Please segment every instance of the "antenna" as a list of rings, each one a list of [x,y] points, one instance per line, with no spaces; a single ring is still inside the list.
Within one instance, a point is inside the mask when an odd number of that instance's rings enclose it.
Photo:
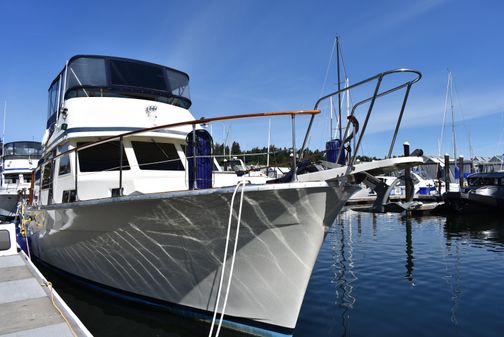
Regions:
[[[452,74],[453,73],[449,72],[449,76],[450,94],[450,99],[451,115],[452,123],[451,127],[452,131],[452,135],[453,151],[454,159],[455,161],[457,157],[456,144],[456,140],[455,127],[454,114],[453,93],[453,79]]]
[[[446,115],[448,108],[448,101],[450,86],[451,73],[448,68],[448,78],[446,91],[444,107],[443,112],[443,121],[441,130],[441,134],[438,143],[438,156],[441,157],[441,153],[443,149],[444,131],[446,120]]]

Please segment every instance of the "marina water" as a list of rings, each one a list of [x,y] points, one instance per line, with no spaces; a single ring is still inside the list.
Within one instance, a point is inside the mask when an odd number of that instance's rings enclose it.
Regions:
[[[330,229],[320,253],[306,293],[294,336],[502,336],[504,329],[504,288],[501,283],[504,278],[504,223],[498,216],[492,217],[485,215],[450,217],[435,216],[409,217],[399,214],[371,214],[348,210],[341,213],[336,224]],[[44,275],[49,279],[91,332],[96,336],[207,336],[209,326],[159,310],[125,302],[72,283],[44,268]],[[235,332],[223,331],[220,336],[237,336]]]

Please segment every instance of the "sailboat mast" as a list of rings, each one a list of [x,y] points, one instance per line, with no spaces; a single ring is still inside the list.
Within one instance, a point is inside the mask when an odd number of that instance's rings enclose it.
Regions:
[[[337,57],[337,78],[338,84],[337,82],[338,90],[338,121],[339,135],[339,139],[342,140],[342,126],[341,105],[341,95],[340,90],[341,90],[340,69],[340,53],[339,36],[336,36]]]
[[[456,141],[454,113],[453,96],[453,81],[452,74],[453,73],[449,72],[449,76],[450,94],[450,102],[451,112],[452,124],[451,122],[452,136],[453,150],[454,158],[455,162],[457,160],[457,156]]]

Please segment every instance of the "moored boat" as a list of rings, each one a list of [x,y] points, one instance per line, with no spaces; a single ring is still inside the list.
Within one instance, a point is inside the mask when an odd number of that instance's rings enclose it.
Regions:
[[[36,166],[41,156],[41,146],[40,142],[25,141],[7,142],[3,147],[0,189],[0,217],[4,219],[11,219],[15,216],[19,199],[23,193],[23,189],[27,193],[30,186],[33,170]]]
[[[458,213],[485,212],[501,212],[504,205],[504,171],[488,173],[475,173],[468,176],[467,179],[468,186],[467,186],[456,192],[446,192],[443,196],[444,202],[449,209]]]
[[[297,153],[295,143],[295,119],[305,115],[315,116],[319,110],[294,111],[218,117],[196,120],[188,110],[191,104],[188,92],[189,76],[183,72],[151,63],[115,57],[80,55],[70,59],[49,88],[49,110],[42,163],[36,170],[29,207],[31,252],[39,260],[79,279],[131,297],[208,320],[216,312],[227,314],[224,326],[268,336],[272,332],[290,335],[295,326],[308,281],[326,232],[347,200],[359,188],[353,182],[350,168],[343,167],[318,174],[312,172],[298,177],[296,168],[287,182],[273,182],[263,175],[243,175],[215,170],[211,150],[211,138],[201,124],[235,119],[289,116],[292,122],[293,153]],[[244,194],[233,204],[238,189]],[[297,168],[295,155],[292,166]],[[239,224],[231,229],[231,222]]]

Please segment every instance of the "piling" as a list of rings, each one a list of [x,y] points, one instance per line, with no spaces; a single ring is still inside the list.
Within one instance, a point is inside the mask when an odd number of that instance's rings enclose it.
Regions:
[[[445,154],[444,159],[444,167],[445,185],[445,192],[449,192],[450,186],[450,168],[449,155],[447,154]]]
[[[464,185],[464,158],[461,154],[461,156],[459,156],[459,185],[461,190],[463,189]]]
[[[414,191],[411,190],[413,189],[408,188],[408,184],[410,184],[411,180],[411,172],[410,167],[406,167],[404,175],[405,175],[405,197],[406,201],[408,201],[412,200]],[[405,142],[403,145],[404,156],[406,157],[410,156],[410,146],[408,142]]]

